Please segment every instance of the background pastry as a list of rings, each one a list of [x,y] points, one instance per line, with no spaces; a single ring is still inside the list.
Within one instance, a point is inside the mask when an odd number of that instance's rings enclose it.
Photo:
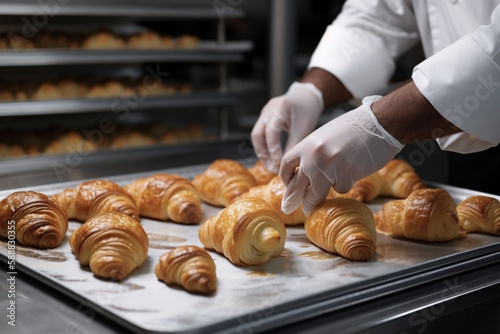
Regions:
[[[93,180],[83,182],[75,188],[65,189],[60,193],[54,195],[53,198],[58,202],[60,206],[66,209],[69,219],[76,219],[80,221],[85,221],[88,219],[107,212],[116,212],[125,214],[140,222],[139,211],[134,200],[130,194],[119,185],[109,180]]]
[[[71,247],[79,262],[84,266],[89,265],[91,270],[97,277],[110,278],[116,281],[122,280],[129,275],[132,271],[141,266],[146,260],[148,253],[149,242],[148,237],[141,224],[137,221],[126,215],[117,212],[102,214],[89,219],[70,235],[69,242]]]
[[[409,239],[432,242],[441,242],[464,238],[467,234],[460,228],[459,224],[456,204],[448,192],[442,189],[421,189],[413,192],[408,198],[400,200],[395,200],[384,204],[381,210],[374,214],[377,230],[379,232],[394,237],[404,237]]]
[[[213,259],[207,251],[197,246],[191,245],[187,246],[180,246],[167,253],[163,254],[155,267],[155,274],[158,279],[163,281],[168,284],[174,283],[180,285],[190,292],[210,293],[216,290],[217,281],[216,274],[216,267]]]
[[[460,227],[467,232],[476,232],[496,235],[500,235],[500,202],[495,198],[487,196],[471,196],[462,201],[458,204],[457,209]]]
[[[202,174],[195,176],[193,183],[203,201],[216,206],[226,206],[233,202],[237,197],[246,192],[251,188],[257,185],[254,177],[246,168],[237,161],[226,159],[218,159],[211,164]]]
[[[338,254],[345,258],[352,260],[363,261],[369,260],[375,252],[376,244],[377,239],[373,214],[369,208],[361,202],[353,199],[343,198],[328,198],[314,209],[308,217],[305,223],[305,229],[307,238],[314,244],[328,252]]]
[[[175,222],[188,224],[200,222],[202,215],[201,206],[201,202],[196,190],[190,181],[183,177],[176,175],[158,173],[146,178],[139,178],[132,183],[124,187],[132,196],[137,204],[141,216],[148,217],[164,221],[171,219]]]
[[[43,248],[54,248],[60,245],[68,229],[68,219],[65,210],[60,207],[58,203],[48,196],[44,194],[32,191],[21,191],[15,192],[3,199],[0,203],[0,235],[8,238],[9,224],[10,220],[15,222],[15,234],[16,238],[21,244]]]

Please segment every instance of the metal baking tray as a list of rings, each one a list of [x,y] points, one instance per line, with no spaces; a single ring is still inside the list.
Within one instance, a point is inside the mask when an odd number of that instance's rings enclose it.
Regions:
[[[308,241],[302,226],[288,227],[284,253],[262,266],[236,267],[220,254],[210,252],[216,262],[218,283],[217,292],[207,296],[188,293],[184,290],[158,281],[154,274],[154,267],[161,255],[178,246],[191,244],[202,246],[197,236],[198,226],[190,226],[142,218],[142,223],[150,239],[149,255],[144,265],[119,283],[96,278],[88,268],[80,266],[68,244],[68,236],[81,224],[70,221],[68,233],[61,246],[52,250],[41,250],[16,245],[16,269],[56,289],[134,332],[147,333],[254,333],[274,328],[353,305],[491,263],[500,260],[500,237],[471,233],[466,239],[443,243],[423,243],[378,235],[376,254],[368,262],[354,262],[324,252]],[[77,186],[81,181],[33,187],[28,189],[51,195],[69,187]],[[208,164],[158,171],[182,175],[191,178],[204,170]],[[447,189],[457,202],[479,192],[437,184],[431,185]],[[124,186],[136,178],[152,174],[152,172],[116,176],[106,178]],[[203,204],[204,220],[216,214],[221,209]],[[378,211],[386,199],[379,199],[368,205],[373,212]],[[6,262],[6,242],[4,238],[0,242],[0,259]],[[0,192],[2,198],[22,188]]]

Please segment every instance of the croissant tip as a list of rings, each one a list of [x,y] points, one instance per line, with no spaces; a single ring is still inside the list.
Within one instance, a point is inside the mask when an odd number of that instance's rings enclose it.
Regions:
[[[266,227],[261,231],[260,235],[259,244],[260,248],[265,249],[263,250],[268,250],[276,248],[280,243],[281,241],[281,236],[279,232],[279,231],[272,227]]]

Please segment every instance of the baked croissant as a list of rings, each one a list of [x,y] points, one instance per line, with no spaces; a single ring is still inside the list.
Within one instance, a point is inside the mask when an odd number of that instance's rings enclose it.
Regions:
[[[389,196],[399,198],[406,198],[414,191],[418,189],[426,189],[419,176],[415,172],[412,166],[403,160],[399,159],[392,159],[389,163],[378,171],[381,181],[380,196]]]
[[[68,219],[65,210],[58,205],[58,203],[48,196],[44,194],[32,191],[19,191],[11,194],[5,198],[0,203],[0,235],[7,238],[14,227],[15,237],[21,244],[43,248],[54,248],[60,245],[68,229]]]
[[[278,175],[268,170],[260,160],[256,162],[254,166],[248,169],[249,171],[254,177],[256,181],[258,186],[268,184],[274,177]]]
[[[374,217],[370,209],[363,203],[353,199],[343,198],[328,198],[315,208],[308,217],[305,223],[305,229],[307,238],[314,244],[328,252],[338,254],[347,259],[351,260],[362,261],[369,260],[375,251],[376,245],[376,234]]]
[[[405,199],[392,201],[384,204],[381,210],[374,214],[377,230],[379,232],[394,237],[404,237],[408,239],[431,242],[442,242],[466,237],[466,232],[460,229],[457,212],[457,206],[449,193],[442,189],[421,189],[416,190]]]
[[[293,212],[289,214],[282,213],[281,206],[282,199],[285,189],[285,187],[280,177],[276,175],[268,184],[255,187],[251,188],[248,192],[241,195],[238,199],[251,197],[255,197],[263,199],[276,211],[285,225],[296,225],[300,224],[304,222],[306,218],[302,210],[302,204]]]
[[[214,249],[218,252],[224,254],[234,265],[259,265],[267,262],[272,258],[279,255],[283,251],[286,235],[286,229],[277,212],[266,202],[263,199],[251,197],[238,200],[220,211],[216,216],[209,219],[203,223],[199,230],[199,238],[203,245],[208,249]]]
[[[105,180],[94,180],[83,182],[75,188],[65,189],[60,193],[53,196],[60,206],[66,209],[69,219],[75,219],[83,222],[92,217],[107,212],[119,212],[128,215],[138,221],[140,221],[138,208],[134,200],[130,194],[120,186],[111,181]]]
[[[477,232],[496,235],[500,235],[500,202],[495,198],[484,196],[472,196],[467,198],[458,204],[457,209],[460,227],[467,232]]]
[[[89,265],[91,270],[95,276],[106,278],[110,278],[116,281],[122,280],[129,275],[132,271],[141,266],[146,260],[148,253],[149,242],[148,237],[141,224],[131,217],[121,213],[112,212],[108,212],[89,219],[71,234],[69,240],[70,246],[81,265],[85,266]]]
[[[193,223],[199,223],[202,217],[201,202],[196,190],[190,181],[178,175],[162,174],[155,174],[149,177],[137,179],[132,183],[124,187],[131,195],[134,199],[138,206],[140,215],[164,221],[171,219],[175,222],[188,224]]]
[[[216,276],[216,267],[213,259],[206,250],[191,244],[190,246],[180,246],[167,253],[163,254],[160,258],[158,263],[155,267],[155,274],[158,279],[164,281],[168,284],[175,283],[181,285],[188,291],[195,292],[208,293],[215,290],[217,281]]]
[[[194,177],[193,183],[199,194],[202,201],[206,202],[215,206],[225,207],[234,201],[237,197],[246,192],[251,188],[257,185],[256,181],[252,174],[242,165],[237,161],[226,159],[217,159],[201,174]]]

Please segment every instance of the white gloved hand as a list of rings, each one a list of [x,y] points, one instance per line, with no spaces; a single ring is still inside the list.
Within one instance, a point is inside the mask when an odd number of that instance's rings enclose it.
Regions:
[[[286,94],[271,99],[264,107],[252,131],[251,136],[254,149],[257,156],[268,169],[274,173],[278,173],[283,154],[281,144],[281,132],[286,130],[289,134],[285,149],[285,153],[310,133],[316,126],[324,105],[321,91],[311,83],[300,83],[296,82],[291,85]]]
[[[384,129],[379,123],[371,108],[371,104],[382,97],[372,96],[364,99],[361,106],[333,120],[316,130],[293,148],[283,157],[280,174],[286,187],[282,203],[282,212],[291,214],[302,202],[304,213],[309,214],[315,206],[321,203],[326,197],[331,186],[339,193],[346,193],[356,181],[377,171],[388,163],[404,146]]]

